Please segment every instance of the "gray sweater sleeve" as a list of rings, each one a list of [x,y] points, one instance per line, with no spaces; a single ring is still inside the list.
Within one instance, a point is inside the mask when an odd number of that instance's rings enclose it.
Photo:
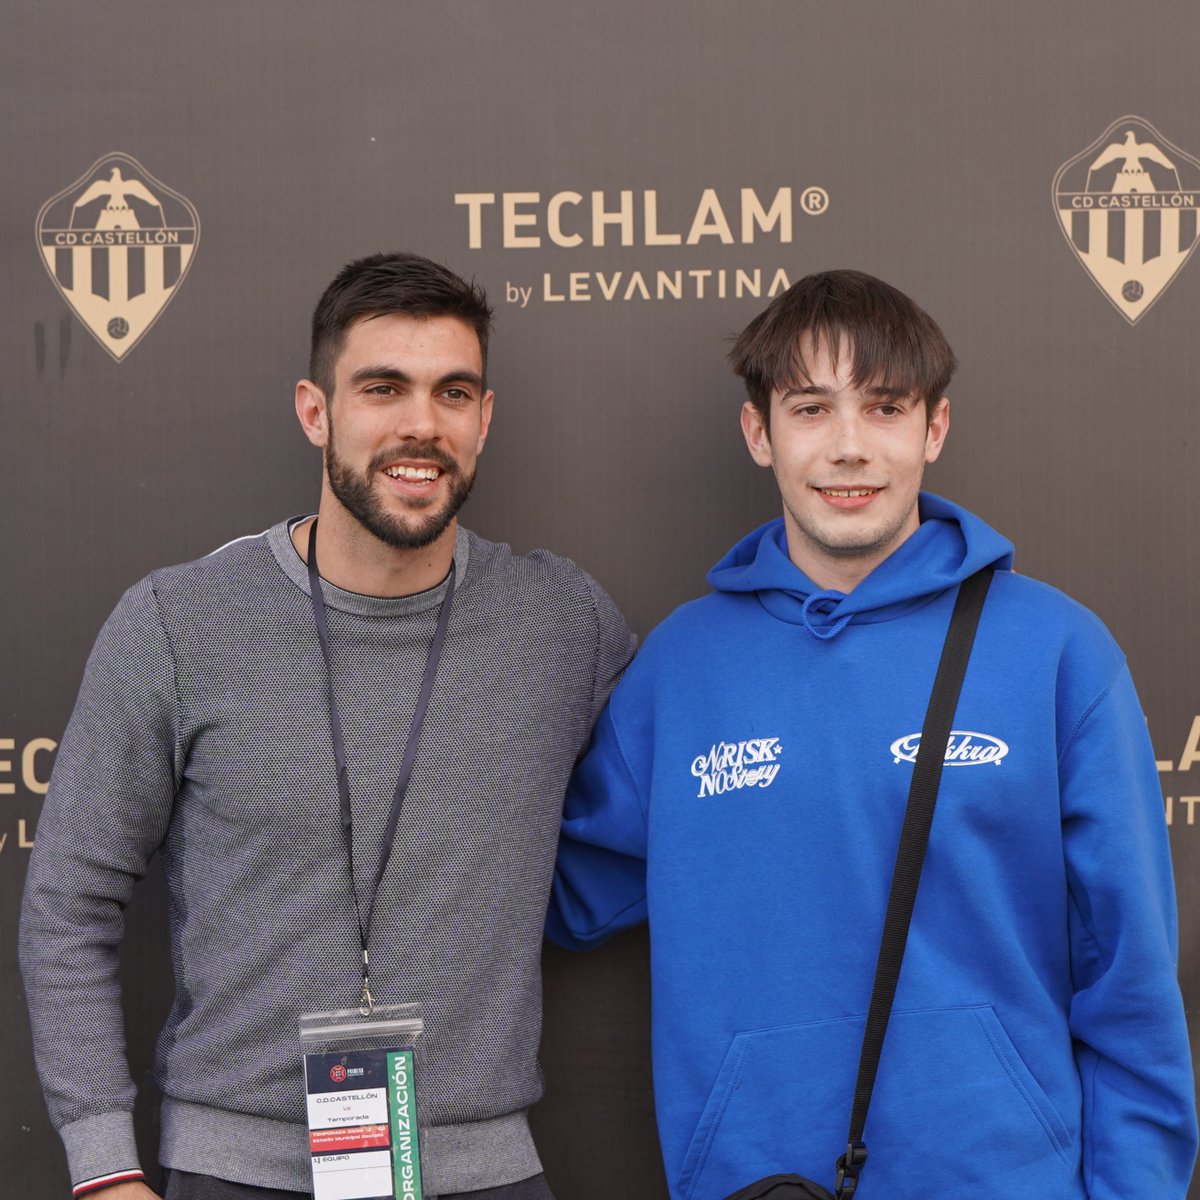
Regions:
[[[593,674],[592,723],[597,719],[612,690],[632,658],[637,645],[637,638],[629,629],[618,607],[599,584],[585,572],[581,572],[590,592],[597,619],[597,651]]]
[[[132,1120],[135,1089],[127,1064],[118,970],[125,906],[167,829],[177,785],[179,765],[175,676],[171,651],[150,578],[127,591],[102,630],[88,662],[77,703],[61,743],[31,857],[21,917],[20,957],[31,1016],[35,1056],[53,1123],[65,1141],[73,1183],[136,1167]]]

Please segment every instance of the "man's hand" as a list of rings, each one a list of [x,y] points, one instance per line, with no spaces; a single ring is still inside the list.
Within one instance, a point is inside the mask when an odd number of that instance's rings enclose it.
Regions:
[[[151,1190],[143,1181],[131,1180],[110,1185],[89,1194],[103,1200],[160,1200],[157,1193]]]

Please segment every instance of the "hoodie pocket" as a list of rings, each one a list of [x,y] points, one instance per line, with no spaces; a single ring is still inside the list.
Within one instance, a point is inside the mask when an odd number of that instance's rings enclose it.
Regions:
[[[962,1195],[977,1195],[971,1184],[1005,1182],[1014,1196],[1028,1183],[1032,1195],[1048,1184],[1047,1175],[1073,1175],[1077,1158],[1069,1131],[1020,1056],[990,1005],[892,1014],[866,1128],[871,1173],[881,1194],[889,1194],[884,1180],[911,1182],[949,1173]],[[832,1188],[835,1161],[844,1148],[864,1019],[846,1018],[739,1033],[732,1040],[679,1169],[675,1191],[684,1200],[717,1200],[760,1176],[795,1171]]]

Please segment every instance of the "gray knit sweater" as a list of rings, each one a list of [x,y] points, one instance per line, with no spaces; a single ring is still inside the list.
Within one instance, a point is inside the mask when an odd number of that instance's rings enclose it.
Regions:
[[[76,1184],[136,1166],[117,966],[123,909],[156,850],[161,856],[168,894],[175,1000],[157,1046],[156,1077],[164,1095],[160,1160],[168,1166],[267,1187],[310,1190],[296,1017],[302,1012],[356,1006],[361,985],[358,938],[330,741],[324,667],[313,625],[305,567],[282,524],[193,563],[153,573],[126,593],[98,638],[58,757],[31,859],[21,925],[21,955],[40,1075]],[[455,554],[458,581],[441,664],[370,936],[373,987],[380,1003],[422,1002],[428,1031],[426,1112],[437,1185],[443,1193],[497,1186],[539,1171],[524,1112],[540,1095],[540,943],[564,785],[612,684],[632,653],[633,639],[609,597],[575,564],[541,551],[522,557],[459,529]],[[368,890],[444,585],[416,596],[381,600],[323,585],[348,759],[360,895]]]

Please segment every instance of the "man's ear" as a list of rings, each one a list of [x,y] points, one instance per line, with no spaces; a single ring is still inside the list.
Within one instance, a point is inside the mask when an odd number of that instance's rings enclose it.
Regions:
[[[742,405],[740,417],[742,431],[752,458],[759,466],[770,467],[774,463],[769,433],[763,414],[749,400]]]
[[[490,389],[481,396],[481,421],[476,453],[482,452],[489,430],[493,410],[494,394]]]
[[[930,465],[939,457],[950,426],[950,400],[943,396],[933,405],[927,427],[925,450],[925,462]]]
[[[314,446],[324,448],[328,439],[328,428],[327,401],[322,389],[311,380],[303,379],[297,383],[295,391],[295,407],[297,416],[305,435]]]

